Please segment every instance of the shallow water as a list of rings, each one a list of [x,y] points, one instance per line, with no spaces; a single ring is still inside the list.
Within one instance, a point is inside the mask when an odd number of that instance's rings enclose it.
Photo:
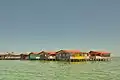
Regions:
[[[76,62],[72,63],[64,62],[42,61],[28,61],[10,60],[0,60],[0,80],[120,80],[120,58],[113,58],[113,60],[108,62],[91,62],[93,61],[87,62]]]

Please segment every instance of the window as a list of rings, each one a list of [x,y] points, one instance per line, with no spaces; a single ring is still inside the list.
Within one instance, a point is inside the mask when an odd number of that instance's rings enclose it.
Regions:
[[[65,54],[62,54],[62,56],[65,56]]]
[[[79,54],[79,56],[82,56],[82,54]]]

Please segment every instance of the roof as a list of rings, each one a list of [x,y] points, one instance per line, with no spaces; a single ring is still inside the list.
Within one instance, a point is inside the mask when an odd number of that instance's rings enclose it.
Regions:
[[[80,50],[61,50],[69,53],[80,53]]]
[[[97,54],[110,54],[110,52],[100,51],[91,51],[88,53],[93,52]]]
[[[29,54],[38,54],[40,52],[32,52]]]
[[[22,53],[19,55],[29,55],[29,53]]]
[[[40,53],[44,53],[46,51],[40,51],[42,52],[38,52]]]
[[[52,54],[56,54],[56,52],[54,51],[42,51],[39,53],[45,53]]]
[[[55,54],[57,53],[53,51],[49,51],[47,53],[51,54]]]

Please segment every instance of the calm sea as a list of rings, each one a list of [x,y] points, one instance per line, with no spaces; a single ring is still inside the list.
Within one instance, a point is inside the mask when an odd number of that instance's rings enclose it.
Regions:
[[[76,62],[72,63],[64,62],[57,62],[49,61],[51,62],[45,61],[28,61],[10,60],[0,60],[0,80],[120,80],[120,58],[113,58],[113,60],[108,62]]]

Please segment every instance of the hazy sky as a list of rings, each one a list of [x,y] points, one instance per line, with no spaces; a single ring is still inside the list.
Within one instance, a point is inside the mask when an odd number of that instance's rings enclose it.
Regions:
[[[113,55],[120,55],[120,49],[119,51],[120,45],[120,0],[0,0],[0,50],[1,52],[6,51],[15,51],[19,52],[49,50],[70,49],[79,49],[83,51],[87,51],[95,49],[96,50],[104,50],[109,51],[113,53]]]

